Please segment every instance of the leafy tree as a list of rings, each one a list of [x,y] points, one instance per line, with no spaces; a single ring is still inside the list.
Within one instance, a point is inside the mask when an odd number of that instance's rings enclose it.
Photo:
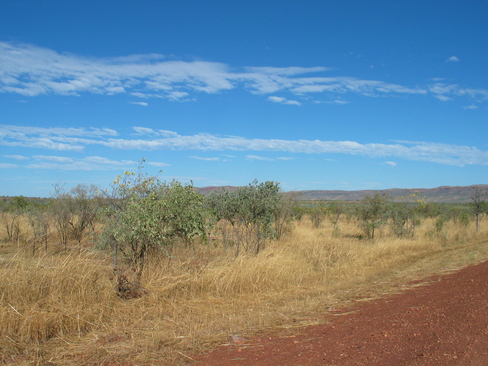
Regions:
[[[241,187],[233,191],[224,189],[210,195],[208,199],[208,206],[213,214],[215,215],[216,221],[224,221],[221,227],[224,243],[225,246],[229,238],[234,245],[236,256],[243,252],[258,254],[265,246],[265,240],[274,237],[275,233],[273,225],[275,214],[282,199],[278,182],[267,181],[259,184],[256,180],[247,186]],[[228,225],[230,225],[230,234],[229,232]]]
[[[336,227],[339,221],[341,214],[343,213],[343,209],[344,209],[342,204],[337,202],[331,202],[328,206],[328,211],[330,216],[330,220],[332,224]]]
[[[487,196],[486,190],[478,186],[474,186],[471,193],[470,197],[472,202],[472,206],[473,212],[476,218],[476,232],[478,233],[480,230],[480,223],[481,215],[487,210],[487,206],[485,200]]]
[[[204,197],[200,194],[196,192],[192,184],[183,185],[174,179],[169,185],[162,185],[160,193],[162,200],[166,202],[166,209],[168,213],[167,219],[171,224],[171,235],[181,239],[186,246],[190,246],[192,241],[196,236],[206,240],[206,214],[204,206]]]
[[[276,209],[274,213],[274,227],[277,239],[279,239],[290,233],[292,229],[292,222],[295,214],[295,210],[297,206],[297,202],[293,193],[289,193],[287,194],[282,194],[282,199],[278,203]]]
[[[203,210],[203,197],[195,191],[193,185],[183,185],[175,180],[169,184],[162,182],[157,178],[143,173],[141,164],[137,172],[127,172],[117,177],[114,183],[110,197],[111,206],[106,212],[107,221],[102,237],[102,245],[113,247],[114,259],[114,267],[117,267],[117,253],[121,253],[128,264],[136,269],[136,274],[140,277],[144,267],[145,260],[148,254],[164,251],[169,255],[175,242],[181,238],[187,245],[196,236],[205,237],[205,224]]]
[[[393,232],[400,238],[413,238],[416,226],[418,226],[420,222],[420,214],[425,205],[425,200],[419,198],[416,192],[405,198],[401,197],[401,202],[391,203],[389,215],[391,220],[391,227]]]
[[[26,210],[28,206],[28,201],[22,196],[17,196],[10,199],[5,206],[1,216],[3,224],[5,228],[7,236],[7,241],[11,242],[18,241],[20,237],[20,228],[18,220],[23,215]]]
[[[423,216],[429,218],[434,222],[435,218],[439,216],[441,213],[441,206],[436,202],[426,202],[423,206],[421,211],[422,211]]]
[[[387,219],[387,215],[389,204],[388,196],[376,192],[373,196],[367,195],[361,200],[357,210],[358,219],[360,220],[362,228],[367,238],[374,239],[376,230],[383,225],[384,225]]]
[[[309,210],[310,217],[312,222],[312,226],[315,228],[319,228],[324,220],[328,213],[328,208],[324,202],[321,201],[317,203],[314,203],[312,207]]]

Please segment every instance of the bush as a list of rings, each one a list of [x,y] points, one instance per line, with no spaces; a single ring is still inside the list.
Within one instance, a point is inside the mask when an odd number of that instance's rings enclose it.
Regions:
[[[208,199],[208,206],[215,218],[216,222],[224,220],[223,224],[220,226],[222,233],[224,245],[227,245],[229,239],[235,250],[236,256],[243,252],[258,254],[264,248],[266,239],[274,237],[275,233],[273,225],[275,215],[282,200],[278,183],[269,181],[258,183],[256,180],[247,186],[239,188],[231,192],[225,189],[219,191],[210,195]],[[230,224],[230,228],[226,224]]]
[[[361,201],[357,209],[357,215],[361,226],[367,238],[373,239],[375,235],[375,231],[380,227],[385,224],[387,220],[388,202],[387,196],[377,193],[373,196],[367,195]]]
[[[178,239],[188,245],[195,236],[205,237],[205,217],[203,213],[203,197],[195,191],[192,184],[183,185],[176,180],[168,184],[148,175],[143,173],[141,166],[138,173],[128,171],[116,178],[110,198],[111,205],[106,214],[107,221],[102,236],[102,246],[113,248],[114,258],[114,267],[117,267],[117,255],[119,251],[127,264],[135,268],[139,278],[142,274],[145,258],[149,252],[164,252],[167,256],[171,255],[172,248]]]

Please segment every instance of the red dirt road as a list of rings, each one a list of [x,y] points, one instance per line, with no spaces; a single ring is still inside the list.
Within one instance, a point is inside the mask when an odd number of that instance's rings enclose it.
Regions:
[[[403,293],[354,307],[349,314],[332,316],[328,324],[312,326],[293,330],[293,334],[284,334],[266,335],[246,340],[241,344],[236,343],[220,347],[209,353],[198,358],[194,366],[225,366],[230,365],[265,366],[354,365],[383,365],[387,366],[408,365],[437,365],[441,366],[456,365],[483,366],[488,365],[488,261],[478,265],[465,268],[449,275],[433,277],[428,285],[408,290]]]

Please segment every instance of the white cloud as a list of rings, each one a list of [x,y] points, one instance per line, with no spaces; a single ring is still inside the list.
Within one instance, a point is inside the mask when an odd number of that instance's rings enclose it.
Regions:
[[[275,96],[271,96],[267,98],[269,99],[267,100],[269,100],[276,103],[282,103],[287,99],[285,98]]]
[[[168,92],[167,96],[169,100],[174,101],[178,101],[188,96],[190,94],[186,92],[172,91],[170,92]]]
[[[389,161],[387,161],[383,164],[389,165],[393,167],[397,166],[397,163]]]
[[[286,101],[282,104],[293,105],[301,106],[301,103],[297,101],[293,100],[288,100]]]
[[[148,106],[148,103],[144,102],[130,102],[130,104],[138,105],[143,106]]]
[[[278,103],[290,105],[296,105],[300,106],[301,104],[300,102],[293,100],[287,100],[286,98],[274,96],[270,96],[269,98],[268,96],[268,100],[273,102]]]
[[[448,62],[458,62],[460,61],[459,58],[456,57],[456,56],[452,56],[450,57],[445,61]]]
[[[38,155],[34,155],[33,158],[37,160],[48,161],[56,162],[61,163],[72,163],[73,161],[73,159],[67,157],[51,156]]]
[[[25,156],[19,155],[2,155],[3,157],[17,160],[28,160],[29,158]]]
[[[455,84],[447,84],[439,82],[428,86],[430,92],[438,99],[442,101],[447,101],[452,100],[456,96],[467,96],[470,98],[474,99],[478,102],[488,100],[488,90],[478,89],[462,88]]]
[[[150,135],[157,134],[157,132],[150,128],[140,127],[133,127],[133,129],[137,134],[146,135]]]
[[[332,70],[331,68],[319,67],[303,68],[305,67],[288,67],[284,68],[270,67],[248,67],[247,69],[250,73],[263,74],[274,75],[278,75],[282,76],[284,75],[288,76],[302,74],[320,72]]]
[[[153,134],[147,134],[136,139],[119,138],[115,131],[108,133],[100,130],[98,135],[91,129],[63,129],[64,135],[58,130],[55,135],[49,128],[6,126],[0,126],[0,145],[42,148],[49,150],[61,150],[57,144],[64,144],[71,147],[76,142],[77,149],[81,151],[88,145],[96,145],[113,149],[136,150],[181,150],[230,152],[235,151],[269,151],[302,154],[347,154],[368,156],[376,158],[387,157],[393,157],[411,160],[426,161],[450,165],[488,165],[488,152],[474,147],[424,142],[397,141],[393,144],[371,143],[364,144],[352,141],[293,140],[248,138],[236,136],[220,136],[204,133],[193,135],[180,135],[172,131],[160,130]],[[117,166],[117,162],[113,162],[101,158],[89,157],[84,160],[85,163],[109,165]],[[150,133],[155,131],[137,126],[134,131]],[[69,136],[70,133],[78,135],[92,133],[93,135],[82,138]],[[260,157],[256,155],[248,155],[249,159],[270,159]],[[123,160],[119,165],[132,163]],[[45,142],[41,147],[40,140]]]
[[[19,168],[19,165],[13,164],[4,163],[0,163],[0,169],[10,169]]]
[[[0,125],[0,145],[8,146],[21,147],[38,148],[51,150],[68,151],[75,151],[80,152],[84,150],[84,145],[91,144],[95,144],[99,143],[99,139],[109,136],[117,136],[117,132],[113,130],[109,129],[92,128],[88,129],[80,128],[57,128],[29,127],[9,125]]]
[[[279,92],[286,92],[298,97],[311,93],[326,93],[334,96],[350,93],[373,97],[373,96],[393,94],[443,94],[432,90],[428,86],[409,86],[393,84],[378,80],[365,80],[347,76],[327,77],[316,75],[330,72],[330,68],[320,66],[314,67],[255,67],[233,68],[220,62],[171,60],[161,55],[152,54],[110,58],[83,57],[71,54],[65,54],[37,46],[10,42],[0,42],[0,92],[15,93],[26,96],[33,96],[45,94],[78,95],[89,93],[110,95],[117,94],[126,94],[141,98],[165,98],[171,101],[183,101],[194,100],[199,93],[213,94],[240,88],[257,95],[267,95]],[[488,90],[455,87],[451,93],[460,96],[488,100]],[[273,96],[267,100],[279,103],[295,105],[302,103],[298,100]],[[447,61],[458,62],[457,57],[453,56]],[[145,102],[130,102],[146,107]]]
[[[288,157],[278,157],[277,160],[282,160],[286,161],[290,160],[294,160],[294,158]]]
[[[40,163],[26,165],[25,168],[32,169],[44,169],[49,170],[53,169],[60,170],[78,170],[82,171],[103,170],[118,170],[134,168],[137,164],[137,162],[125,160],[119,161],[111,160],[103,157],[93,156],[87,157],[80,159],[57,157],[51,157],[45,156],[43,157],[39,157],[41,161]]]
[[[474,110],[472,109],[476,109],[479,107],[476,105],[471,105],[463,107],[465,109],[469,109]]]
[[[441,101],[449,101],[453,99],[449,97],[444,95],[435,95],[436,98]]]
[[[217,161],[222,160],[218,157],[214,157],[210,158],[205,157],[191,156],[188,158],[194,159],[206,161]]]
[[[246,159],[251,160],[268,161],[274,161],[274,159],[268,157],[264,157],[253,155],[246,155]]]
[[[332,101],[314,101],[314,103],[319,104],[334,104],[345,105],[350,103],[350,102],[338,99],[336,99]]]
[[[149,165],[150,165],[158,167],[164,167],[171,166],[171,164],[164,163],[160,162],[145,162]]]

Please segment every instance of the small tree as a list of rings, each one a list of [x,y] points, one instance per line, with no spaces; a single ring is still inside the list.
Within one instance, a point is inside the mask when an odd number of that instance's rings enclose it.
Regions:
[[[19,219],[25,212],[28,206],[27,200],[22,196],[16,196],[11,199],[6,206],[3,211],[1,217],[6,231],[7,237],[7,241],[12,242],[18,241],[20,237],[20,232]]]
[[[191,246],[192,241],[195,237],[199,237],[204,241],[206,238],[206,229],[205,225],[206,221],[204,205],[204,198],[200,193],[196,192],[192,183],[184,185],[174,179],[169,185],[163,185],[161,193],[162,195],[161,199],[166,200],[166,209],[168,213],[167,219],[171,224],[171,235],[181,239],[186,246]]]
[[[413,238],[416,226],[420,225],[420,214],[425,205],[425,200],[418,198],[417,191],[406,198],[400,196],[400,201],[391,204],[389,214],[391,221],[391,231],[400,238]]]
[[[360,220],[362,228],[367,238],[374,239],[376,230],[380,227],[385,224],[387,218],[387,214],[389,203],[387,196],[376,192],[373,196],[367,195],[362,199],[357,210],[358,219]]]
[[[274,229],[276,234],[276,238],[279,239],[290,233],[292,229],[292,223],[296,207],[297,207],[295,196],[293,193],[289,193],[285,194],[282,194],[282,199],[278,203],[274,215]]]
[[[150,253],[156,253],[164,250],[169,256],[175,241],[180,237],[187,245],[195,236],[205,236],[205,225],[203,211],[203,198],[194,190],[193,185],[183,185],[175,180],[169,184],[162,182],[157,178],[143,173],[141,164],[138,172],[126,172],[115,179],[110,196],[111,205],[106,214],[107,221],[102,236],[102,245],[109,246],[113,249],[114,257],[114,267],[117,267],[117,253],[121,253],[128,264],[135,269],[138,277],[142,275],[146,257]]]
[[[54,219],[54,224],[55,228],[58,233],[61,245],[64,245],[65,249],[67,248],[70,230],[70,223],[73,219],[70,204],[70,198],[65,188],[66,187],[59,182],[54,185],[54,190],[51,194],[53,199],[52,203],[50,207],[51,214]]]
[[[94,230],[95,219],[98,213],[99,207],[98,200],[99,190],[97,186],[91,185],[79,184],[70,190],[66,197],[69,210],[72,214],[69,218],[68,222],[71,228],[71,231],[80,248],[86,229],[91,228],[93,234]]]
[[[28,209],[26,213],[28,221],[33,233],[32,246],[32,254],[34,255],[37,249],[36,246],[38,244],[44,243],[44,248],[47,252],[48,248],[48,236],[49,230],[51,223],[51,217],[49,213],[49,204],[40,204],[36,205],[31,205]]]
[[[320,201],[320,202],[314,204],[309,210],[310,218],[311,218],[312,226],[315,228],[319,228],[327,215],[329,211],[328,208],[324,202]]]
[[[223,221],[221,228],[224,242],[227,246],[227,240],[230,239],[235,248],[236,255],[240,255],[241,251],[257,254],[264,249],[266,239],[274,237],[275,233],[273,225],[275,214],[281,200],[279,183],[270,181],[259,183],[256,180],[247,186],[239,188],[231,192],[225,189],[212,194],[208,199],[208,207],[215,216],[217,221]],[[230,223],[230,234],[227,227]]]
[[[476,218],[476,233],[480,232],[480,222],[481,216],[487,209],[485,200],[487,196],[486,190],[482,188],[477,186],[473,186],[472,191],[470,196],[472,203],[473,212]]]

